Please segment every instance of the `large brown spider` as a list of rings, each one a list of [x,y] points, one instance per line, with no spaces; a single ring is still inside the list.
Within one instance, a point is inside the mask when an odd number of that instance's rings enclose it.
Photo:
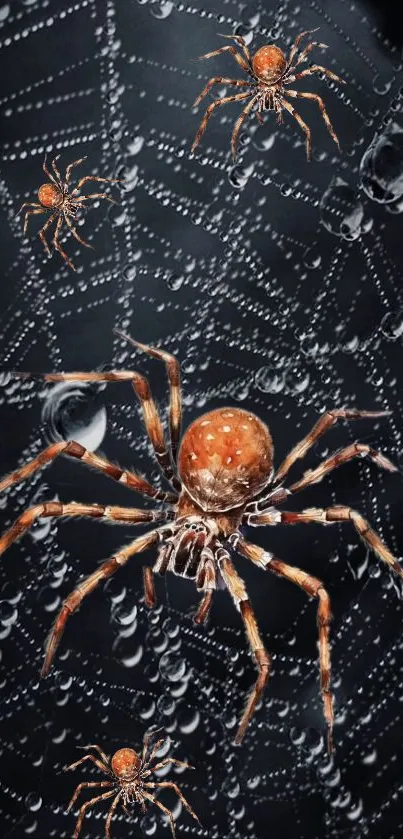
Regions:
[[[172,758],[166,758],[150,767],[152,760],[165,742],[164,738],[155,743],[148,756],[150,740],[156,732],[155,731],[145,735],[141,757],[133,748],[122,748],[115,752],[110,759],[98,745],[90,744],[81,748],[97,750],[99,757],[88,754],[65,768],[65,771],[73,770],[85,761],[91,761],[111,780],[94,782],[83,782],[78,785],[68,806],[68,812],[71,810],[82,790],[87,788],[102,787],[111,789],[85,802],[80,808],[73,839],[78,839],[85,814],[95,803],[114,796],[106,821],[105,836],[110,839],[110,828],[113,816],[120,800],[127,815],[126,805],[133,803],[139,804],[145,813],[148,804],[151,802],[161,809],[169,818],[172,834],[175,839],[175,824],[172,812],[152,794],[160,788],[174,790],[192,817],[199,822],[198,818],[185,798],[178,785],[171,781],[151,781],[150,776],[155,772],[171,764],[184,768],[193,768],[188,764]]]
[[[18,212],[17,217],[26,207],[31,208],[25,211],[23,232],[26,233],[30,215],[52,213],[38,233],[47,254],[52,255],[45,234],[46,230],[56,221],[56,225],[52,242],[54,246],[71,269],[76,270],[74,265],[61,246],[59,240],[59,234],[64,221],[74,237],[82,245],[88,248],[94,247],[84,240],[78,233],[71,220],[76,218],[77,211],[86,200],[105,199],[113,203],[117,203],[112,197],[105,193],[96,193],[85,196],[79,196],[79,192],[84,184],[90,181],[110,183],[118,183],[119,179],[112,179],[95,176],[86,176],[80,179],[76,187],[69,193],[70,178],[73,168],[84,162],[88,158],[84,157],[74,161],[67,166],[64,181],[55,163],[61,155],[57,155],[52,162],[53,175],[48,169],[45,160],[43,164],[43,169],[50,182],[41,186],[38,191],[39,203],[25,202]]]
[[[284,97],[308,99],[317,102],[326,125],[333,139],[339,148],[339,140],[334,130],[321,97],[317,94],[289,89],[285,86],[315,72],[319,72],[338,82],[345,84],[344,80],[326,68],[316,64],[300,72],[295,72],[296,68],[305,61],[314,47],[326,48],[327,45],[317,42],[309,42],[299,54],[299,46],[304,36],[310,35],[318,29],[313,29],[299,34],[296,38],[287,59],[283,51],[274,44],[263,46],[251,57],[244,38],[237,35],[223,35],[223,37],[235,40],[242,50],[243,55],[233,46],[225,46],[202,56],[199,60],[213,57],[228,50],[245,72],[251,77],[250,81],[237,80],[224,77],[215,77],[210,79],[192,106],[196,107],[216,83],[241,87],[247,87],[248,91],[215,100],[208,106],[192,146],[192,152],[197,147],[211,117],[215,109],[231,102],[250,99],[237,121],[233,131],[231,147],[234,159],[236,155],[236,145],[241,126],[246,118],[255,107],[258,121],[263,122],[261,112],[270,110],[277,114],[277,122],[281,123],[283,119],[282,110],[287,110],[296,120],[306,135],[307,159],[311,157],[311,130],[294,108]]]
[[[387,458],[367,445],[356,442],[330,456],[287,489],[282,485],[290,469],[338,419],[376,418],[388,415],[387,411],[362,411],[351,409],[334,409],[325,413],[306,437],[291,450],[275,474],[273,467],[273,444],[268,427],[253,413],[234,407],[216,409],[197,418],[184,433],[177,458],[182,412],[179,362],[165,351],[138,343],[122,332],[114,330],[120,337],[165,363],[170,386],[170,448],[166,443],[162,423],[146,378],[135,371],[52,373],[44,376],[46,381],[131,382],[142,406],[145,425],[162,473],[171,485],[171,492],[160,491],[137,474],[120,468],[73,441],[53,443],[31,461],[0,481],[0,491],[26,478],[61,454],[76,458],[142,494],[169,503],[164,510],[149,510],[78,503],[45,502],[25,511],[0,540],[0,555],[41,517],[88,516],[126,524],[167,522],[125,546],[79,584],[63,603],[47,642],[42,676],[48,673],[68,618],[79,606],[85,596],[112,575],[134,555],[159,544],[158,556],[153,568],[144,567],[145,605],[153,607],[156,601],[152,572],[163,574],[168,571],[192,580],[204,595],[194,619],[199,624],[207,619],[214,593],[219,582],[226,586],[240,612],[258,670],[258,677],[250,693],[235,739],[239,745],[262,694],[269,675],[271,660],[265,649],[245,587],[232,562],[231,555],[234,549],[257,565],[297,584],[309,595],[318,598],[318,616],[321,688],[328,731],[328,746],[332,750],[333,701],[330,686],[330,659],[329,630],[331,615],[329,595],[320,580],[284,562],[244,538],[239,529],[241,525],[261,526],[282,524],[351,522],[366,545],[401,578],[403,572],[398,562],[361,514],[346,506],[307,509],[301,512],[280,511],[276,508],[297,492],[318,482],[334,468],[355,458],[367,456],[381,467],[393,472],[397,469]]]

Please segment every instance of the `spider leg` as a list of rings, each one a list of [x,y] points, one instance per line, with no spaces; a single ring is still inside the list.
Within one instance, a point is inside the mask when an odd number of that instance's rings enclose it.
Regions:
[[[319,65],[314,65],[296,74],[288,75],[286,79],[282,80],[284,84],[288,84],[296,80],[310,75],[315,72],[321,72],[323,73],[333,80],[346,85],[347,82],[337,75],[331,71]]]
[[[216,571],[214,557],[209,558],[203,563],[205,552],[202,550],[201,559],[201,575],[197,577],[196,584],[198,589],[203,589],[205,592],[204,596],[194,617],[194,623],[199,624],[204,623],[208,617],[212,603],[214,592],[217,586],[216,575]],[[206,550],[207,556],[209,556],[209,554]]]
[[[41,214],[45,213],[48,211],[44,208],[40,208],[37,204],[35,209],[33,208],[26,210],[24,218],[23,233],[25,235],[27,230],[29,217],[32,215]]]
[[[202,136],[204,133],[208,122],[214,110],[217,108],[234,101],[241,101],[248,98],[252,95],[249,91],[246,93],[242,93],[216,100],[209,105],[201,122],[191,149],[192,153],[198,145]]]
[[[66,212],[64,214],[64,219],[72,234],[79,243],[88,248],[93,249],[95,247],[89,243],[82,238],[78,233],[76,229],[69,218]]]
[[[5,476],[0,483],[0,491],[5,489],[29,477],[39,469],[51,463],[60,453],[80,460],[85,464],[103,473],[109,477],[122,483],[129,488],[141,494],[152,498],[170,503],[176,503],[177,498],[175,494],[157,490],[142,477],[135,473],[124,470],[94,453],[88,451],[80,444],[74,441],[60,441],[49,446],[41,452],[32,460],[21,467]]]
[[[336,452],[317,466],[316,468],[305,472],[300,480],[291,485],[288,490],[289,493],[294,493],[304,489],[309,486],[318,483],[330,472],[339,466],[357,457],[368,457],[381,468],[391,472],[398,472],[397,467],[387,458],[381,453],[362,443],[356,442],[345,448]]]
[[[168,816],[170,823],[171,830],[173,839],[177,839],[176,838],[175,824],[172,812],[152,795],[144,791],[142,796],[155,805],[164,812],[164,814]]]
[[[176,516],[174,512],[169,510],[157,511],[111,506],[106,506],[95,504],[88,505],[75,502],[68,503],[52,502],[47,502],[25,510],[14,523],[3,535],[0,539],[0,556],[34,524],[39,518],[56,517],[90,517],[109,521],[120,524],[139,524],[171,520]]]
[[[95,193],[86,196],[82,196],[74,199],[74,204],[78,204],[88,200],[102,199],[103,198],[116,205],[120,203],[106,193]]]
[[[179,445],[180,433],[182,417],[182,396],[180,364],[176,357],[165,351],[146,345],[135,340],[125,333],[118,329],[112,330],[123,339],[129,342],[147,354],[165,363],[166,370],[170,389],[170,436],[171,450],[173,461],[176,462],[178,445]]]
[[[202,600],[194,617],[194,621],[196,624],[200,624],[204,623],[207,619],[211,608],[213,597],[214,592],[211,590],[206,592]]]
[[[364,444],[357,442],[336,452],[313,469],[305,472],[301,479],[287,488],[280,487],[258,501],[247,505],[241,523],[254,525],[254,517],[260,513],[269,512],[268,508],[286,501],[289,496],[319,482],[328,474],[339,466],[357,457],[368,457],[381,468],[391,472],[398,471],[397,467],[381,453]],[[271,518],[269,523],[273,523]]]
[[[291,48],[288,60],[288,68],[292,63],[294,58],[298,51],[301,41],[305,36],[310,35],[320,30],[320,26],[313,29],[301,32],[296,38]]]
[[[366,546],[375,553],[378,558],[385,563],[399,576],[403,579],[403,570],[397,560],[376,532],[370,526],[368,522],[361,514],[347,506],[338,505],[333,507],[325,508],[310,508],[298,513],[283,511],[277,511],[277,520],[275,523],[289,524],[306,523],[315,523],[326,524],[338,522],[351,522]],[[265,522],[259,521],[260,524]]]
[[[45,234],[47,230],[51,225],[54,221],[57,215],[57,211],[52,213],[39,232],[39,238],[40,238],[45,250],[50,257],[51,251],[48,244],[46,239]]]
[[[173,468],[170,454],[167,447],[163,428],[159,413],[153,398],[147,378],[136,372],[137,371],[127,371],[95,372],[55,373],[45,375],[46,381],[57,381],[120,382],[129,381],[139,399],[143,412],[144,423],[155,453],[156,459],[163,474],[176,490],[181,491],[181,483],[176,476]]]
[[[309,99],[309,100],[317,102],[318,105],[325,123],[332,138],[340,150],[340,144],[329,117],[327,113],[326,108],[322,99],[318,94],[309,93],[305,92],[300,92],[288,89],[285,92],[286,95],[295,98]]]
[[[285,98],[279,97],[282,107],[286,109],[295,119],[298,123],[306,135],[306,142],[307,158],[309,162],[311,155],[311,130],[302,118],[297,112],[291,104],[287,102]]]
[[[220,33],[218,33],[220,38],[221,37],[231,40],[234,40],[241,48],[248,63],[250,68],[252,69],[252,61],[250,53],[245,40],[243,36],[232,34],[228,35]]]
[[[87,810],[94,804],[102,800],[109,798],[115,794],[115,789],[111,790],[86,802],[80,809],[79,814],[76,825],[73,839],[78,839],[80,832],[83,820]]]
[[[154,581],[153,572],[151,567],[145,566],[143,569],[143,579],[144,593],[145,605],[150,609],[155,607],[156,603],[156,595]]]
[[[236,147],[239,134],[241,128],[244,121],[251,111],[257,102],[260,97],[260,94],[251,99],[251,100],[246,106],[243,110],[237,121],[236,121],[232,136],[231,147],[233,159],[235,160],[236,156]]]
[[[112,819],[120,798],[122,797],[122,791],[120,790],[113,801],[109,810],[105,826],[105,831],[106,839],[111,839],[111,835],[110,830]],[[125,809],[126,814],[129,812]]]
[[[59,154],[52,160],[51,165],[56,178],[56,180],[61,191],[63,192],[63,184],[61,175],[56,164],[56,161],[60,158],[60,154]]]
[[[67,254],[63,249],[59,241],[59,235],[63,220],[63,216],[60,215],[57,222],[55,232],[53,238],[53,243],[54,247],[60,254],[62,258],[72,270],[77,271],[74,265],[70,259]]]
[[[196,60],[202,60],[217,56],[222,53],[227,52],[231,53],[234,57],[236,61],[241,67],[245,72],[254,77],[253,71],[248,63],[245,59],[237,50],[234,46],[227,45],[211,52],[198,57]],[[225,37],[232,37],[230,36],[222,36]]]
[[[333,409],[324,413],[319,419],[307,436],[300,441],[291,451],[282,462],[273,479],[273,484],[283,480],[297,460],[303,458],[309,450],[325,432],[329,429],[340,419],[377,419],[381,417],[390,415],[390,411],[366,411],[351,409]]]
[[[104,764],[105,764],[109,767],[109,758],[101,748],[99,745],[95,744],[86,744],[88,745],[81,746],[77,746],[77,748],[82,749],[95,749],[101,757]]]
[[[319,42],[313,41],[308,44],[292,64],[289,63],[286,72],[287,77],[289,72],[294,70],[298,66],[306,61],[310,52],[317,47],[323,49],[327,49],[329,45]]]
[[[50,181],[58,187],[58,189],[62,189],[62,184],[60,180],[56,179],[55,174],[51,174],[53,173],[48,169],[46,161],[46,154],[42,166],[43,170],[46,175]],[[52,161],[52,167],[53,169],[53,165],[54,161]],[[61,156],[59,154],[56,159]]]
[[[236,606],[240,611],[247,635],[250,647],[254,655],[258,669],[258,676],[256,682],[251,691],[234,741],[237,746],[241,743],[248,725],[262,696],[271,669],[271,660],[265,648],[259,633],[257,622],[243,582],[236,570],[227,551],[221,548],[216,554],[220,572]]]
[[[108,775],[112,774],[110,769],[108,765],[91,754],[88,754],[71,764],[64,767],[64,771],[71,771],[73,770],[86,761],[90,761],[94,763],[103,772]]]
[[[166,766],[171,764],[179,767],[185,769],[192,769],[196,768],[185,762],[180,761],[173,758],[167,758],[153,766],[149,772],[152,773]]]
[[[71,175],[72,170],[76,167],[83,163],[87,158],[87,155],[82,158],[74,161],[67,166],[65,173],[64,191],[67,192],[69,186]]]
[[[67,812],[70,812],[72,808],[80,794],[82,790],[86,788],[103,787],[109,787],[113,785],[111,781],[100,781],[96,782],[85,782],[81,783],[77,786],[72,798],[67,808]]]
[[[251,83],[246,81],[236,80],[223,77],[214,77],[209,80],[206,85],[196,99],[192,107],[197,107],[201,101],[209,92],[212,87],[216,84],[224,84],[236,86],[245,86],[250,87]]]
[[[42,668],[41,675],[46,676],[50,669],[56,651],[61,639],[67,620],[78,608],[85,597],[89,594],[104,580],[108,579],[134,555],[143,551],[157,542],[160,536],[160,530],[154,530],[133,541],[105,562],[94,572],[83,580],[65,600],[52,629],[46,645],[45,660]]]
[[[145,786],[149,788],[166,788],[173,789],[180,799],[182,803],[193,818],[200,824],[198,817],[193,810],[178,786],[175,782],[163,781],[161,782],[146,782]]]
[[[143,742],[143,748],[141,761],[141,765],[144,765],[150,741],[154,736],[162,730],[162,728],[158,728],[160,729],[155,729],[145,734]]]
[[[267,570],[271,570],[301,587],[308,595],[318,598],[318,604],[317,619],[319,635],[319,650],[321,690],[325,717],[328,728],[328,749],[330,754],[333,750],[333,743],[332,736],[334,715],[333,714],[333,696],[330,688],[331,680],[330,647],[329,639],[331,616],[331,609],[329,596],[321,581],[301,570],[285,563],[269,554],[259,547],[248,542],[241,538],[237,544],[237,550],[241,554]]]
[[[84,184],[91,181],[93,182],[112,183],[119,183],[123,181],[120,179],[113,179],[95,176],[86,176],[79,180],[77,185],[72,191],[70,195],[73,196],[77,194],[81,189]]]

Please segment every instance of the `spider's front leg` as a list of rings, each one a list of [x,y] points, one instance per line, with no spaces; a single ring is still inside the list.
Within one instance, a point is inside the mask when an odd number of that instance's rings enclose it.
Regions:
[[[224,77],[213,77],[208,81],[206,85],[196,99],[192,107],[197,107],[204,97],[208,94],[212,87],[216,84],[224,84],[233,86],[244,87],[250,87],[251,83],[246,81],[236,80]]]
[[[78,785],[69,804],[67,808],[67,812],[70,812],[74,805],[82,790],[89,788],[100,787],[109,787],[113,786],[112,781],[100,781],[96,782],[83,782]]]
[[[84,818],[87,811],[92,806],[99,801],[107,799],[111,797],[115,794],[115,789],[113,789],[107,792],[106,792],[101,795],[89,800],[80,808],[74,834],[74,839],[78,839],[81,829]],[[100,782],[103,784],[106,782]]]
[[[77,271],[73,263],[70,259],[67,254],[63,249],[59,241],[59,236],[64,216],[60,214],[57,222],[55,231],[52,242],[54,247],[60,254],[62,258],[73,271]]]
[[[329,117],[326,108],[322,99],[318,94],[309,93],[296,91],[289,89],[285,90],[285,95],[290,96],[296,98],[308,99],[317,103],[325,123],[332,138],[340,151],[340,145],[339,141]]]
[[[172,789],[177,795],[181,801],[184,806],[193,818],[200,824],[198,817],[191,807],[177,784],[173,782],[166,781],[164,782],[146,782],[145,785],[146,787],[151,789],[162,788]]]

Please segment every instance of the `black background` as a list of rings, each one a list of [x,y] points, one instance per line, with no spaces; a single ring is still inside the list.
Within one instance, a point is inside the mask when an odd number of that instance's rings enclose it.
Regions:
[[[372,200],[362,188],[360,161],[369,144],[401,119],[401,36],[392,4],[330,2],[245,4],[208,2],[201,4],[90,0],[71,2],[17,2],[0,4],[1,255],[2,385],[0,454],[3,473],[33,457],[53,438],[74,437],[108,458],[159,481],[130,384],[56,390],[37,379],[18,380],[7,371],[82,370],[136,368],[147,373],[162,410],[167,398],[163,366],[128,349],[111,332],[118,325],[140,339],[167,348],[182,361],[186,424],[203,411],[225,403],[249,408],[269,424],[276,446],[276,464],[328,407],[341,406],[393,410],[393,416],[377,423],[339,424],[311,450],[301,469],[311,467],[330,452],[358,438],[381,450],[403,467],[401,428],[401,206]],[[157,583],[160,607],[150,617],[142,606],[141,560],[136,559],[86,601],[70,622],[49,679],[39,681],[44,642],[62,600],[80,578],[132,537],[134,530],[86,520],[41,522],[2,558],[1,631],[2,700],[0,714],[2,836],[71,837],[75,818],[63,812],[77,782],[99,777],[85,765],[73,775],[63,775],[62,767],[80,756],[75,746],[99,742],[109,754],[122,745],[139,746],[149,725],[165,726],[177,758],[187,759],[197,768],[176,778],[199,815],[203,831],[178,809],[177,836],[297,839],[401,836],[402,680],[401,588],[347,526],[250,530],[250,538],[324,580],[333,601],[332,656],[336,702],[335,756],[326,756],[317,664],[315,604],[287,583],[235,560],[247,584],[266,645],[274,655],[273,675],[241,749],[231,744],[254,670],[237,614],[227,594],[218,592],[207,629],[195,629],[191,618],[198,597],[192,585],[175,577]],[[298,90],[320,91],[342,144],[340,156],[313,102],[297,108],[313,130],[313,161],[307,164],[301,130],[288,114],[279,128],[270,113],[261,128],[255,119],[245,123],[235,168],[229,154],[230,132],[240,109],[233,103],[212,118],[194,158],[188,152],[201,118],[189,107],[211,74],[242,75],[228,54],[198,65],[191,60],[222,45],[217,33],[253,34],[252,50],[269,41],[288,49],[298,32],[317,27],[329,50],[311,55],[348,81],[345,89],[316,76],[298,81]],[[78,269],[73,274],[56,254],[48,260],[36,235],[41,225],[31,218],[27,239],[16,213],[23,201],[35,201],[45,155],[60,154],[59,167],[87,154],[79,173],[125,178],[120,207],[90,206],[79,229],[96,250],[85,250],[69,236],[62,240]],[[356,460],[291,502],[289,508],[347,503],[368,517],[398,557],[402,552],[401,477]],[[53,499],[132,505],[128,491],[74,461],[63,459],[2,497],[4,529],[26,506]],[[121,810],[113,823],[112,836],[169,836],[156,808],[144,820],[134,807],[131,820]],[[398,192],[403,157],[398,145],[378,160],[377,177]],[[83,825],[82,836],[101,837],[105,830],[101,803]]]

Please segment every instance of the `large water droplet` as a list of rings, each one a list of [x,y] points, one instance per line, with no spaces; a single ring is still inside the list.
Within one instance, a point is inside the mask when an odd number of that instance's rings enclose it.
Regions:
[[[46,425],[50,439],[54,441],[65,440],[75,440],[89,450],[94,451],[99,448],[104,438],[107,425],[107,416],[105,407],[100,399],[99,389],[85,383],[65,382],[59,382],[47,394],[42,410],[42,420]]]
[[[360,237],[364,213],[363,206],[355,190],[351,188],[349,184],[340,177],[334,177],[328,188],[323,195],[320,204],[321,221],[323,225],[327,230],[335,235],[351,241]]]
[[[360,175],[361,185],[368,197],[379,203],[389,203],[397,200],[403,196],[403,130],[396,122],[392,122],[385,130],[381,136],[374,139],[363,156],[360,165]]]

